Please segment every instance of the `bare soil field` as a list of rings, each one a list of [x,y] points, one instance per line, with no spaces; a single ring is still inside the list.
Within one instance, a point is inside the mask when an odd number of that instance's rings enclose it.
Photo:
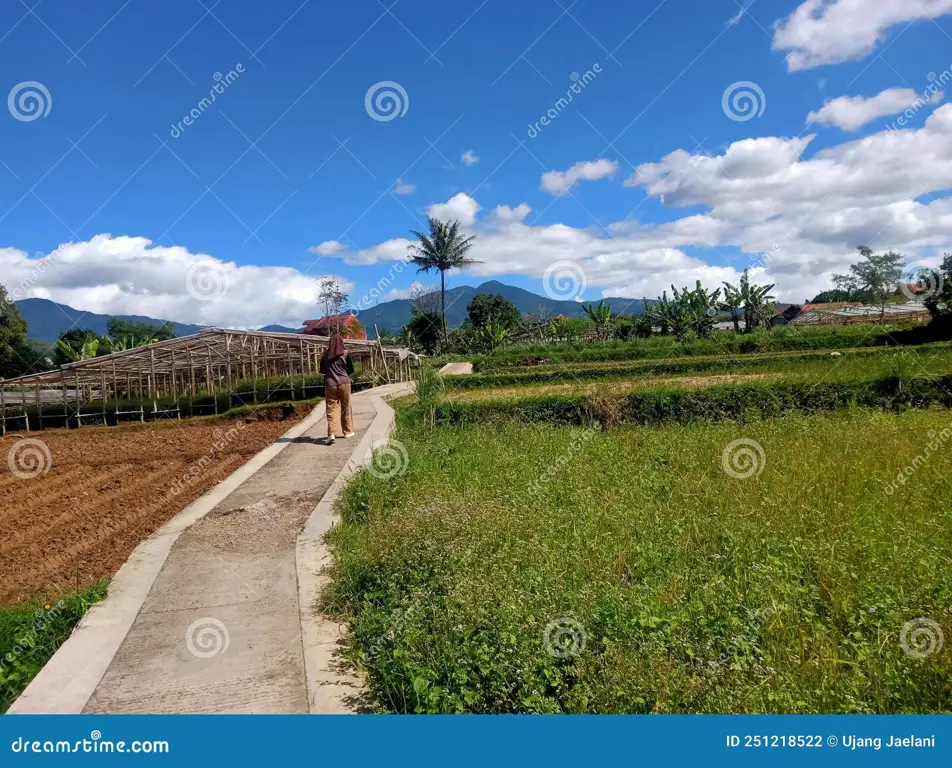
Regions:
[[[117,427],[90,427],[77,431],[51,430],[38,433],[7,435],[0,443],[0,605],[38,596],[52,596],[68,589],[84,587],[113,576],[139,542],[293,426],[311,409],[301,407],[286,419],[218,421],[200,420]],[[23,457],[28,449],[23,439],[41,440],[49,452],[44,456],[42,446],[33,445],[32,463]]]

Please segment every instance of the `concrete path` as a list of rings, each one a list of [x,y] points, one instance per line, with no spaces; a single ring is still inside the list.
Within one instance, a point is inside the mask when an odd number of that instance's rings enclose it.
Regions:
[[[466,362],[460,362],[458,363],[447,363],[441,368],[439,372],[444,375],[465,375],[473,373],[473,364]]]
[[[353,403],[357,438],[338,439],[334,446],[323,445],[327,421],[323,419],[302,435],[291,439],[288,447],[243,483],[176,540],[132,626],[83,710],[88,713],[303,713],[309,712],[295,556],[297,537],[316,505],[348,462],[361,437],[377,413],[369,397],[355,396]]]

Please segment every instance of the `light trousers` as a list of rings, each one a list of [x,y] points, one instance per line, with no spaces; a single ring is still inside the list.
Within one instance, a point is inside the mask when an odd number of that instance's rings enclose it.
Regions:
[[[353,421],[350,397],[351,393],[351,382],[338,385],[327,385],[325,394],[328,430],[328,436],[340,436],[353,431]]]

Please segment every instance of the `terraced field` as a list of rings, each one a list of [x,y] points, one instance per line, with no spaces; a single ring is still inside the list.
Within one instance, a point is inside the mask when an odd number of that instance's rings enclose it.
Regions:
[[[38,594],[53,596],[67,590],[81,588],[111,577],[140,541],[286,431],[300,415],[285,421],[218,422],[200,420],[107,428],[84,428],[78,431],[52,430],[39,433],[8,435],[0,445],[0,604],[13,602]]]

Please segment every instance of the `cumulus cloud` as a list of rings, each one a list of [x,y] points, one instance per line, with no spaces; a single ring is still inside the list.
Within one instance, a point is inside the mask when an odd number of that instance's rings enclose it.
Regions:
[[[404,261],[411,241],[405,238],[395,238],[365,249],[352,249],[336,241],[329,241],[308,249],[312,253],[322,256],[327,256],[340,259],[350,266],[363,266],[372,265],[383,262]]]
[[[445,203],[431,204],[427,210],[428,216],[445,221],[458,221],[463,226],[471,226],[475,221],[480,208],[476,200],[464,193],[458,193]]]
[[[464,152],[461,157],[461,162],[465,165],[470,166],[474,165],[479,162],[481,158],[477,155],[475,153],[473,150],[469,149]]]
[[[654,296],[671,285],[688,285],[699,279],[714,289],[724,280],[736,282],[745,267],[751,267],[753,279],[776,283],[780,300],[802,301],[829,286],[832,274],[843,272],[855,258],[855,246],[865,242],[880,250],[896,249],[912,260],[941,254],[952,237],[952,199],[938,194],[952,187],[952,104],[938,108],[918,130],[885,131],[807,155],[814,137],[764,137],[733,142],[718,156],[702,156],[679,150],[637,168],[625,185],[638,186],[670,208],[698,206],[704,210],[654,226],[630,220],[611,225],[608,232],[562,224],[526,225],[529,205],[499,206],[467,227],[478,236],[471,255],[481,262],[465,270],[475,276],[520,275],[539,280],[536,292],[542,292],[544,271],[556,261],[574,261],[583,268],[591,296]],[[692,250],[707,249],[702,259]]]
[[[514,208],[506,205],[498,205],[493,212],[493,216],[499,223],[506,224],[516,222],[522,222],[533,209],[527,203],[523,202]]]
[[[896,25],[938,17],[952,12],[952,0],[805,0],[792,14],[776,23],[773,45],[774,49],[788,52],[787,63],[790,71],[805,70],[824,65],[860,59],[871,53],[884,39],[889,29]]]
[[[412,193],[416,190],[416,186],[405,182],[401,179],[398,179],[394,186],[394,193],[400,195],[407,195]]]
[[[847,131],[855,131],[872,121],[878,118],[894,115],[909,109],[917,111],[928,105],[940,103],[945,96],[940,90],[926,97],[909,88],[893,88],[882,91],[874,97],[852,96],[844,96],[827,101],[821,109],[808,113],[807,122],[835,126]]]
[[[353,282],[327,273],[308,275],[290,267],[238,265],[207,254],[193,253],[181,246],[161,247],[142,237],[115,237],[103,233],[88,241],[67,243],[38,258],[13,248],[0,249],[0,275],[14,298],[45,298],[83,311],[107,314],[135,314],[209,326],[254,328],[274,323],[297,327],[317,314],[318,280],[335,276],[344,291],[352,291]]]
[[[613,176],[617,172],[618,162],[605,159],[600,159],[596,161],[580,161],[565,171],[550,171],[543,174],[541,180],[541,188],[553,195],[566,195],[578,181],[593,181]]]

